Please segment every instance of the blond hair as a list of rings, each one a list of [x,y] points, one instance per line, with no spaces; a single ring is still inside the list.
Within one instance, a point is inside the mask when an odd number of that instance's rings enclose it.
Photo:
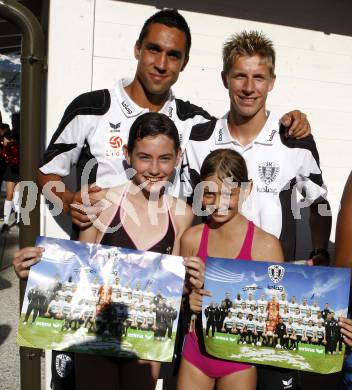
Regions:
[[[240,56],[252,56],[257,55],[261,57],[266,63],[268,65],[271,76],[275,76],[275,52],[273,42],[261,32],[252,30],[250,31],[245,31],[232,35],[225,43],[223,47],[223,70],[227,75],[235,60]]]

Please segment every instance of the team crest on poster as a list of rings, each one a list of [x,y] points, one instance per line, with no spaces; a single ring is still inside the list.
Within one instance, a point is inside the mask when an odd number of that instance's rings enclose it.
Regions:
[[[272,265],[268,267],[268,275],[271,280],[276,284],[280,282],[283,278],[285,273],[285,268],[279,265]]]
[[[268,161],[260,164],[259,163],[258,170],[259,176],[262,181],[267,185],[269,185],[275,181],[279,172],[279,165],[273,162]]]

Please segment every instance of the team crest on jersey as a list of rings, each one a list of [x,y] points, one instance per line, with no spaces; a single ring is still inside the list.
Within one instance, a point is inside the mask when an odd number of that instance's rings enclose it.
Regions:
[[[260,164],[259,163],[258,170],[259,176],[262,181],[267,185],[269,185],[273,182],[274,182],[279,172],[279,165],[273,162],[268,161]]]
[[[56,371],[59,377],[63,378],[68,376],[71,371],[73,367],[73,363],[72,359],[69,355],[65,354],[60,354],[56,356],[56,357],[55,363]]]
[[[280,282],[283,278],[285,273],[285,268],[279,265],[272,265],[268,267],[268,275],[269,277],[275,284]]]

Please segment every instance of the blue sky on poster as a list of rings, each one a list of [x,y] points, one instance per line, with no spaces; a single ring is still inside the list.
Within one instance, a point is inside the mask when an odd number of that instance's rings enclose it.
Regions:
[[[165,255],[149,252],[137,251],[100,245],[83,243],[75,241],[43,237],[39,237],[35,246],[43,246],[45,250],[41,261],[31,268],[29,279],[27,285],[27,291],[36,285],[43,289],[47,289],[54,285],[56,276],[63,283],[71,276],[76,283],[80,282],[78,289],[82,297],[89,298],[90,291],[89,284],[94,283],[102,284],[104,279],[112,283],[118,274],[123,287],[128,283],[130,288],[134,288],[137,283],[141,283],[141,289],[145,290],[148,284],[155,294],[160,289],[163,296],[175,299],[181,297],[183,288],[184,272],[183,259],[177,256]],[[28,302],[26,293],[23,307],[26,307]]]
[[[347,310],[348,304],[350,277],[350,272],[344,269],[321,267],[311,267],[293,264],[284,263],[285,273],[283,279],[275,286],[281,286],[285,291],[289,300],[294,295],[300,304],[303,298],[307,298],[308,304],[312,304],[315,298],[321,308],[326,303],[339,314]],[[207,263],[205,288],[213,292],[213,296],[210,298],[206,297],[204,304],[207,305],[212,301],[219,302],[224,298],[226,292],[230,293],[232,299],[235,298],[237,293],[241,293],[242,298],[247,298],[247,292],[242,289],[250,286],[256,288],[254,291],[254,299],[259,299],[262,294],[266,294],[266,299],[270,299],[274,292],[280,298],[281,291],[268,288],[276,284],[268,277],[268,266],[272,264],[266,262],[244,261],[235,261],[227,259],[208,259]]]

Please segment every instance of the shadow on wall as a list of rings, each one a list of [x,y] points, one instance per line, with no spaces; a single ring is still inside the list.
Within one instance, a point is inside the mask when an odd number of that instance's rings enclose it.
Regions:
[[[266,0],[265,2],[257,0],[248,0],[245,2],[235,2],[232,0],[224,0],[217,2],[210,0],[195,1],[179,0],[166,0],[162,1],[158,0],[121,0],[130,3],[143,4],[153,6],[159,9],[166,8],[174,8],[194,12],[222,16],[287,26],[292,27],[320,31],[330,35],[331,33],[352,36],[352,25],[350,22],[350,16],[352,13],[352,3],[348,0],[312,0],[308,1],[304,0],[298,0],[294,2],[284,2],[276,0]]]

